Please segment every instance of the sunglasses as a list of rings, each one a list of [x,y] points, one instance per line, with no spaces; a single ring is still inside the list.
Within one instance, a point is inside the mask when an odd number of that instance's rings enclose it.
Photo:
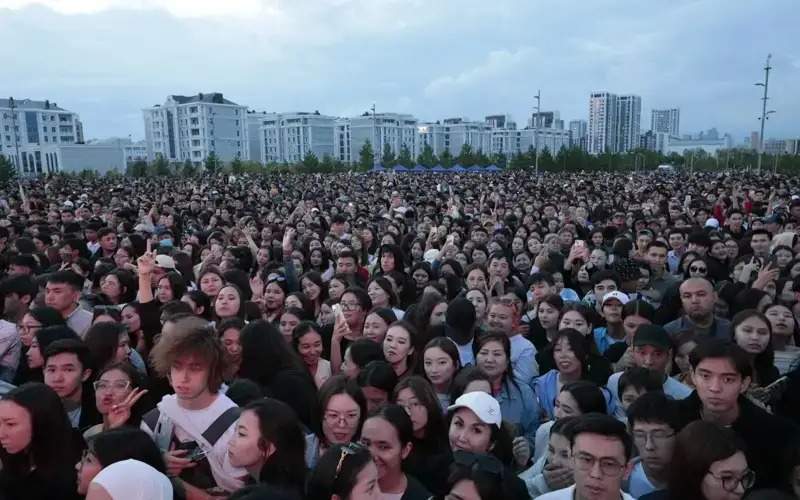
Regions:
[[[694,266],[690,266],[689,269],[690,272],[700,273],[701,274],[705,274],[707,273],[707,269],[706,267]]]

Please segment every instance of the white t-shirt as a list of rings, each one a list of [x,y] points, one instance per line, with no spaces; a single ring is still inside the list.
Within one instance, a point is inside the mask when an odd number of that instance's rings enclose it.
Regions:
[[[172,500],[173,496],[172,484],[166,476],[149,465],[139,461],[129,459],[112,464],[100,471],[91,482],[102,487],[113,500]]]

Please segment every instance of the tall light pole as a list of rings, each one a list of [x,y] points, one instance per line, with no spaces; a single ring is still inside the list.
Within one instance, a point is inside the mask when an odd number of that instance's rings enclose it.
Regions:
[[[774,113],[774,111],[767,112],[766,108],[768,97],[768,89],[769,73],[772,68],[770,67],[771,54],[768,54],[765,67],[764,66],[765,74],[765,78],[763,83],[761,82],[755,83],[756,86],[762,86],[764,89],[762,100],[762,114],[760,120],[761,121],[760,130],[757,165],[759,174],[761,173],[762,157],[763,153],[765,121],[768,119],[768,114]]]
[[[376,110],[376,106],[374,102],[371,108],[373,120],[373,131],[372,129],[373,142],[375,150],[374,164],[377,164],[378,158],[383,156],[380,154],[380,147],[377,143],[377,131]],[[383,167],[386,168],[386,166]]]
[[[536,112],[534,116],[535,138],[534,136],[535,158],[535,173],[538,177],[539,171],[539,146],[538,142],[539,134],[539,123],[538,123],[540,116],[540,90],[537,90],[537,95],[533,97],[536,99],[536,104],[535,108]]]
[[[22,172],[19,148],[19,133],[17,127],[17,118],[15,110],[17,106],[13,97],[9,97],[9,107],[11,112],[12,120],[12,131],[14,135],[15,143],[16,163],[15,168],[18,174]]]

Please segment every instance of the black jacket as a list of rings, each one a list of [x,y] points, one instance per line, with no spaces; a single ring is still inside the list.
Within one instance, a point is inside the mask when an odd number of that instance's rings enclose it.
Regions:
[[[745,444],[746,448],[745,452],[749,466],[756,474],[755,489],[768,488],[782,488],[786,479],[782,477],[783,465],[782,458],[789,447],[799,445],[800,429],[787,419],[769,413],[752,403],[745,396],[739,396],[740,414],[730,427]],[[688,398],[679,401],[684,425],[701,418],[702,403],[695,390]]]

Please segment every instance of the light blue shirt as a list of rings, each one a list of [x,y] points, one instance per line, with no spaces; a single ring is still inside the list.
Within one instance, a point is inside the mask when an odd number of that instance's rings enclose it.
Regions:
[[[657,490],[656,486],[652,484],[645,473],[641,459],[637,457],[634,461],[634,466],[626,484],[623,485],[623,490],[630,494],[633,498],[638,498]]]
[[[500,405],[502,420],[516,426],[516,436],[522,436],[527,439],[532,450],[534,448],[536,431],[539,425],[540,409],[532,389],[529,385],[519,382],[515,385],[509,381],[503,385],[500,393],[495,396]]]
[[[600,354],[604,354],[606,351],[612,344],[625,341],[624,337],[620,339],[617,339],[609,335],[608,332],[607,327],[598,327],[593,330],[593,336],[597,347]]]
[[[539,369],[538,364],[535,358],[537,352],[535,346],[520,333],[509,338],[510,343],[511,361],[512,369],[515,377],[518,382],[530,385],[534,379],[538,374]]]
[[[606,387],[611,394],[615,405],[615,411],[612,415],[620,420],[625,421],[626,417],[624,409],[622,407],[619,392],[619,380],[623,372],[615,372],[609,378]],[[692,389],[671,377],[667,377],[663,385],[663,392],[669,397],[676,400],[684,399],[692,393]]]

